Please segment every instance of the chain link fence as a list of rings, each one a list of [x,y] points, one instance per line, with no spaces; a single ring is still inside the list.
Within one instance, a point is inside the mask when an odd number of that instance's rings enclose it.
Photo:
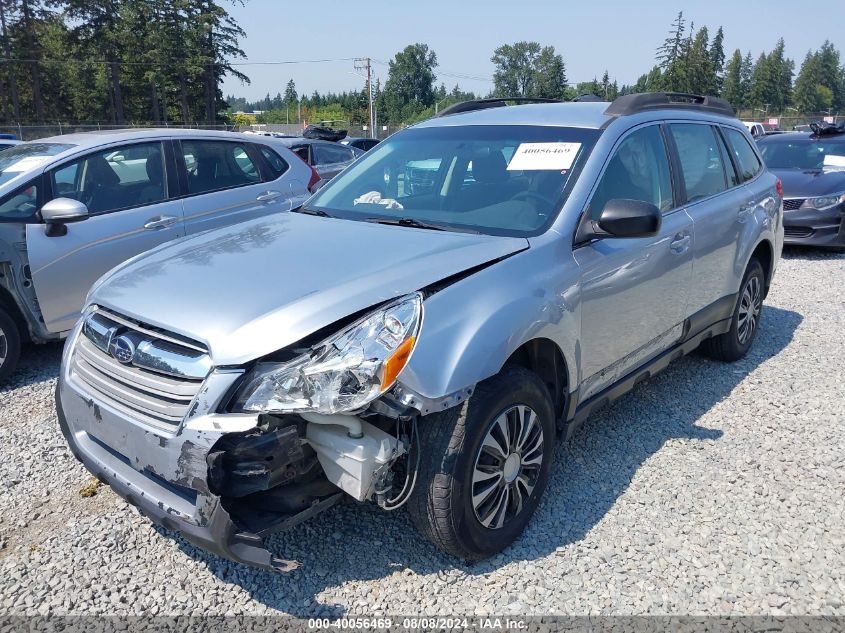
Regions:
[[[200,129],[230,131],[235,130],[236,126],[224,124],[212,125],[201,123],[184,124],[162,123],[129,123],[122,125],[101,124],[97,123],[71,124],[57,122],[37,125],[25,124],[0,124],[0,133],[14,135],[17,139],[25,141],[34,140],[49,137],[84,132],[114,130],[160,128],[187,129]]]
[[[771,125],[775,126],[781,130],[791,131],[800,126],[805,126],[815,122],[827,122],[837,124],[845,122],[845,115],[821,113],[784,116],[760,116],[759,113],[755,116],[739,116],[744,121],[758,122],[767,125]]]
[[[116,125],[95,123],[72,124],[57,122],[37,125],[10,123],[0,123],[0,134],[12,134],[18,139],[25,141],[82,132],[128,129],[159,128],[221,130],[221,131],[260,132],[290,136],[300,136],[307,123],[274,123],[243,125],[194,123],[189,124],[157,123],[130,123],[123,125]],[[821,113],[785,116],[760,116],[758,112],[756,116],[739,116],[743,121],[752,121],[775,126],[782,130],[792,130],[799,126],[805,126],[813,122],[826,121],[839,124],[845,121],[845,115]],[[349,137],[370,137],[370,130],[364,125],[347,125],[340,122],[329,122],[330,126],[336,129],[347,129]],[[375,138],[383,139],[401,128],[390,126],[377,125]],[[316,122],[317,126],[328,122]]]
[[[122,125],[101,124],[97,123],[71,124],[58,122],[37,125],[9,123],[0,123],[0,134],[10,134],[20,140],[27,141],[82,132],[133,129],[166,128],[179,129],[198,129],[247,132],[263,132],[293,136],[300,136],[306,124],[293,123],[289,124],[267,124],[235,125],[227,124],[211,125],[203,123],[182,124],[162,123],[130,123]],[[361,125],[335,125],[335,129],[347,129],[349,137],[370,137],[370,131]],[[375,137],[385,138],[396,130],[388,126],[380,126]]]

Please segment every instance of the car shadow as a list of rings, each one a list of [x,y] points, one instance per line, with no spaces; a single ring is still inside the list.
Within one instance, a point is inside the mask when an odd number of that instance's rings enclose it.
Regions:
[[[17,367],[3,384],[0,384],[0,394],[6,393],[22,387],[32,386],[56,379],[59,374],[63,346],[61,342],[44,344],[35,344],[29,343],[22,346],[20,359]]]
[[[808,246],[784,245],[781,258],[789,260],[828,260],[845,259],[845,250],[826,249]]]
[[[515,561],[535,560],[580,540],[604,517],[631,482],[641,465],[668,441],[680,439],[716,443],[724,433],[698,425],[703,415],[726,398],[757,366],[780,353],[789,344],[803,317],[799,313],[766,305],[756,343],[745,358],[733,364],[720,363],[695,354],[678,361],[613,404],[594,414],[572,439],[558,446],[554,473],[537,513],[523,535],[510,547],[493,558],[470,565],[440,552],[435,546],[416,533],[405,511],[386,513],[369,504],[343,504],[268,541],[269,548],[279,557],[300,561],[301,567],[293,572],[276,574],[231,563],[194,547],[165,529],[158,530],[162,536],[175,538],[186,555],[203,562],[222,581],[236,584],[269,608],[301,616],[338,616],[346,613],[345,606],[321,603],[317,597],[322,590],[403,573],[434,574],[447,583],[461,575],[483,575]]]

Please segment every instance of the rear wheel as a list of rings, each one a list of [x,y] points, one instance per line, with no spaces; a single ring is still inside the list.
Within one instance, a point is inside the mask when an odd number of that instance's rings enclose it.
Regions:
[[[423,456],[416,487],[408,507],[416,528],[444,551],[466,560],[482,559],[503,550],[521,533],[529,521],[547,484],[554,456],[555,430],[553,407],[547,388],[535,374],[520,367],[506,367],[500,374],[481,383],[471,398],[463,406],[422,418],[419,422],[421,451]]]
[[[762,311],[765,288],[765,279],[762,266],[757,259],[752,259],[749,263],[742,284],[731,322],[731,328],[728,332],[704,341],[701,348],[704,353],[715,359],[730,362],[738,360],[744,356],[750,348],[756,336]]]
[[[20,355],[20,334],[16,323],[12,317],[0,306],[0,384],[2,384],[10,375],[16,366]]]

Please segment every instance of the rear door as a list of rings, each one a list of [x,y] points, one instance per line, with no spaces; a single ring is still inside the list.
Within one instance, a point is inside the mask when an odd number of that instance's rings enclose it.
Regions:
[[[704,122],[685,122],[670,124],[670,138],[676,148],[681,180],[682,194],[686,210],[694,222],[695,236],[693,271],[693,290],[690,294],[688,308],[689,315],[708,309],[717,310],[721,304],[727,311],[734,306],[727,298],[737,291],[736,272],[739,237],[743,227],[750,214],[748,192],[742,187],[717,126]]]
[[[246,221],[291,208],[291,193],[289,184],[282,178],[273,178],[258,147],[250,142],[212,139],[183,139],[177,143],[177,162],[180,172],[184,197],[183,202],[186,230],[189,235]]]
[[[51,193],[45,200],[61,197],[71,198],[85,202],[90,216],[82,221],[66,225],[67,233],[48,235],[45,224],[28,224],[26,228],[27,249],[35,290],[47,329],[55,334],[69,330],[77,319],[87,293],[94,282],[110,269],[132,257],[185,234],[182,218],[182,204],[176,197],[175,174],[166,168],[167,141],[151,141],[109,147],[72,159],[49,170],[45,182]]]
[[[653,203],[663,212],[662,225],[657,236],[641,238],[604,238],[577,246],[572,252],[581,270],[581,356],[582,370],[580,398],[585,399],[592,397],[682,338],[692,271],[693,224],[675,197],[664,131],[656,123],[637,128],[621,139],[608,162],[585,211],[591,218],[597,220],[606,203],[613,199],[632,199]]]

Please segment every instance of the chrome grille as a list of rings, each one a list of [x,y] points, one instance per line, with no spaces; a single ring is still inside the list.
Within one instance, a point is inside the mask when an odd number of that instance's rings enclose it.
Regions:
[[[161,428],[173,428],[183,420],[211,368],[210,356],[198,344],[183,342],[177,337],[155,331],[112,314],[98,311],[88,316],[73,349],[71,368],[73,374],[86,388],[93,397],[133,418]],[[124,343],[125,349],[118,350],[120,340]]]
[[[799,199],[784,199],[783,202],[784,210],[795,210],[801,207],[805,200],[806,199]]]

